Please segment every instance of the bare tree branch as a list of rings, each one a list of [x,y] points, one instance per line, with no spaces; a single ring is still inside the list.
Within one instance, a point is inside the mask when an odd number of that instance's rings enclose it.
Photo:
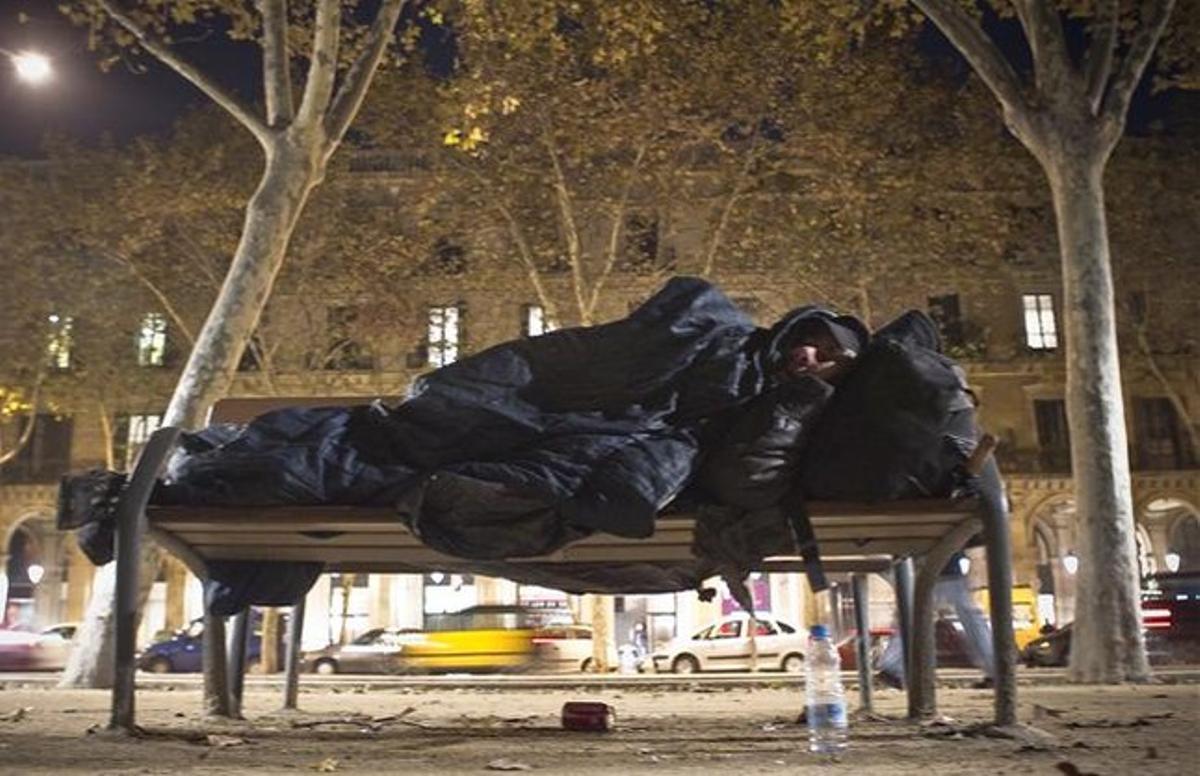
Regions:
[[[373,76],[386,51],[394,29],[405,4],[405,0],[384,0],[368,33],[364,47],[346,73],[335,97],[326,120],[326,127],[330,154],[341,141],[363,102]]]
[[[468,173],[482,186],[491,192],[488,200],[506,222],[510,236],[517,247],[521,262],[548,319],[555,322],[559,321],[557,306],[543,283],[542,275],[534,259],[533,253],[517,218],[506,204],[502,195],[491,182],[472,167],[451,158],[457,168]]]
[[[749,177],[750,172],[757,157],[758,136],[756,132],[752,146],[747,153],[746,158],[735,179],[733,187],[721,210],[719,218],[711,236],[702,271],[702,276],[710,277],[715,267],[717,253],[735,206],[745,190],[745,184]]]
[[[36,424],[37,412],[40,400],[40,393],[45,374],[44,370],[39,370],[31,391],[29,403],[28,421],[14,445],[10,450],[0,452],[0,466],[15,458],[30,440]]]
[[[1094,115],[1098,110],[1111,74],[1112,66],[1118,42],[1118,14],[1121,0],[1102,0],[1090,27],[1090,42],[1084,58],[1083,66],[1090,109]]]
[[[1102,102],[1101,113],[1111,125],[1123,126],[1132,95],[1150,60],[1174,7],[1174,0],[1150,0],[1147,10],[1143,10],[1142,23]]]
[[[302,126],[312,127],[325,116],[332,97],[336,75],[340,37],[341,10],[339,0],[318,0],[312,46],[304,91],[297,115],[296,123]]]
[[[613,216],[613,222],[610,234],[607,259],[599,275],[593,284],[586,312],[586,318],[591,319],[598,305],[603,286],[615,266],[619,251],[621,235],[623,231],[625,212],[637,174],[647,150],[648,141],[643,141],[638,147],[636,155],[628,174]]]
[[[1073,74],[1073,69],[1067,49],[1060,16],[1054,4],[1048,0],[1013,0],[1013,4],[1026,35],[1032,53],[1037,89],[1041,100],[1052,99],[1054,95],[1070,94],[1070,90],[1066,88]]]
[[[542,123],[542,131],[543,143],[551,160],[554,173],[553,187],[559,208],[560,221],[567,244],[568,260],[570,264],[576,301],[581,319],[578,323],[589,326],[590,322],[586,317],[587,309],[585,294],[586,279],[583,271],[580,239],[574,216],[570,193],[550,128],[543,118]]]
[[[1022,94],[1021,84],[1010,64],[994,43],[955,0],[912,0],[915,5],[941,30],[996,96],[1006,111],[1016,115],[1021,114],[1026,107]]]
[[[254,114],[253,109],[234,94],[224,88],[201,70],[181,58],[166,45],[153,39],[150,34],[112,0],[99,0],[100,5],[110,17],[133,35],[141,47],[181,75],[246,127],[264,147],[269,146],[272,138],[271,130]]]
[[[263,80],[268,124],[274,128],[282,128],[292,121],[295,111],[290,70],[290,61],[288,47],[288,0],[258,0],[259,9],[263,19]]]
[[[164,292],[135,265],[128,257],[116,252],[106,252],[102,254],[112,261],[125,267],[159,302],[188,342],[189,346],[194,344],[196,338],[184,319]]]

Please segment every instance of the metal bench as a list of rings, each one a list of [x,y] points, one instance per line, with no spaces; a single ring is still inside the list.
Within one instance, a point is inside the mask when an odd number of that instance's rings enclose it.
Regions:
[[[218,560],[321,561],[330,572],[417,573],[470,564],[429,549],[413,536],[389,509],[342,506],[276,506],[272,507],[148,506],[153,486],[178,438],[179,428],[158,429],[143,448],[118,507],[115,672],[110,727],[132,731],[135,722],[134,663],[140,544],[147,534],[203,579],[209,562]],[[810,503],[815,534],[827,572],[852,574],[862,706],[869,709],[872,702],[865,575],[892,572],[897,592],[900,632],[909,670],[908,713],[912,719],[936,714],[933,591],[938,575],[951,556],[982,531],[986,546],[995,657],[995,723],[1000,727],[1016,723],[1015,654],[1012,625],[1010,540],[1006,504],[997,470],[988,445],[981,445],[978,458],[983,484],[981,497],[956,501],[931,499],[872,503]],[[653,536],[639,541],[597,533],[543,557],[510,559],[509,563],[662,562],[690,560],[694,520],[688,515],[661,516]],[[240,711],[248,612],[235,617],[228,664],[230,707]],[[296,707],[303,598],[293,608],[286,640],[285,707]],[[769,572],[803,571],[800,557],[770,557],[757,570]],[[315,401],[253,400],[254,413]],[[214,420],[245,420],[247,400],[239,400],[240,413],[214,408]]]

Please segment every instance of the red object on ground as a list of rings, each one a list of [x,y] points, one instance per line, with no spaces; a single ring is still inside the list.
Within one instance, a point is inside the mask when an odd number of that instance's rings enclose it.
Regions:
[[[615,710],[608,704],[601,702],[571,701],[564,704],[561,711],[562,727],[568,730],[602,732],[610,731],[613,727],[615,722]]]

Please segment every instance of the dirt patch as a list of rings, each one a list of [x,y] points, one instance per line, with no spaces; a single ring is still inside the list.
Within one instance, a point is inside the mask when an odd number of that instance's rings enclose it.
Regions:
[[[277,693],[250,692],[245,722],[213,722],[200,717],[198,691],[140,691],[137,710],[146,735],[135,738],[106,734],[109,698],[107,692],[22,689],[0,691],[0,773],[306,773],[402,772],[409,774],[515,772],[623,774],[779,773],[916,774],[1012,773],[1029,774],[1177,774],[1194,768],[1200,749],[1195,732],[1200,721],[1200,689],[1195,685],[1122,687],[1023,687],[1020,720],[1051,736],[997,737],[984,726],[991,711],[991,695],[985,691],[941,690],[939,724],[917,726],[901,720],[903,696],[890,690],[880,694],[876,716],[854,715],[850,749],[836,763],[808,754],[806,730],[796,722],[803,698],[795,689],[743,688],[702,692],[623,689],[585,694],[564,690],[404,690],[357,692],[350,688],[302,693],[300,713],[279,714]],[[563,731],[558,712],[566,700],[603,700],[618,710],[615,731],[601,734]]]

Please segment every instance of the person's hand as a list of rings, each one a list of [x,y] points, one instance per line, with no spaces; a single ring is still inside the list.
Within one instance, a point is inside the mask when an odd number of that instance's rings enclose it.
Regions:
[[[831,360],[820,362],[810,369],[808,373],[825,381],[832,384],[838,383],[851,368],[856,358],[856,354],[849,352],[844,352],[837,355]]]

